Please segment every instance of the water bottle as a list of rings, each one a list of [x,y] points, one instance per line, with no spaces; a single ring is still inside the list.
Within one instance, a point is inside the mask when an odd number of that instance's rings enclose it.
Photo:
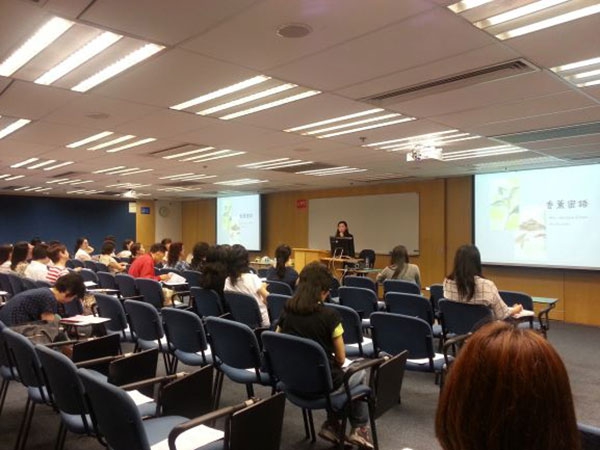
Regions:
[[[365,262],[365,266],[366,268],[370,268],[370,261],[369,257],[366,257]]]

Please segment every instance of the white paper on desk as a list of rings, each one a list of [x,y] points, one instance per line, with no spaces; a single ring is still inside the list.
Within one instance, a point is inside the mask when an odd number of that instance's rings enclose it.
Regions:
[[[535,312],[533,311],[523,309],[520,313],[514,314],[512,317],[517,319],[525,317],[533,317],[535,314]]]
[[[185,284],[187,283],[186,279],[182,276],[173,272],[169,272],[170,278],[163,283],[166,285],[180,285]]]
[[[91,315],[76,315],[74,316],[68,317],[60,320],[66,322],[70,322],[80,324],[97,324],[104,323],[110,321],[110,319],[102,317],[99,317]]]
[[[425,364],[429,364],[429,358],[422,358],[420,359],[408,359],[407,361],[412,363],[415,364],[423,365]],[[433,359],[434,363],[436,361],[444,358],[443,354],[436,353]]]
[[[223,439],[224,435],[223,431],[208,427],[204,425],[200,425],[184,432],[178,436],[175,442],[177,450],[195,450],[210,443]],[[151,450],[169,450],[168,439],[166,439],[151,446]]]
[[[364,337],[363,336],[363,341],[361,344],[363,346],[367,345],[371,343],[372,343],[372,339]],[[347,344],[347,346],[352,347],[358,348],[359,346],[359,344],[358,343],[355,343],[351,344]]]
[[[342,369],[345,369],[352,364],[353,361],[347,358],[346,358],[342,366]]]
[[[154,401],[154,399],[145,395],[141,393],[137,390],[132,390],[130,391],[126,391],[129,396],[131,397],[137,407],[138,406],[144,404],[149,403]]]
[[[98,285],[95,282],[91,281],[84,281],[84,285],[87,287],[90,287]]]

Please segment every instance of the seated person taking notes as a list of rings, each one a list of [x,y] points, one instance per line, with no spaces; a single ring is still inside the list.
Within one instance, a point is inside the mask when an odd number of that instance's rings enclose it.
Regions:
[[[294,291],[298,277],[298,274],[296,270],[288,265],[287,264],[291,255],[291,248],[287,245],[283,244],[283,245],[278,246],[275,252],[276,265],[267,269],[266,277],[268,281],[270,280],[284,282],[290,285],[291,289]]]
[[[383,269],[377,276],[376,281],[378,282],[382,282],[387,279],[395,279],[413,282],[420,287],[421,283],[420,276],[420,271],[418,266],[414,264],[410,264],[409,261],[407,249],[402,245],[398,245],[392,250],[391,257],[391,264]]]

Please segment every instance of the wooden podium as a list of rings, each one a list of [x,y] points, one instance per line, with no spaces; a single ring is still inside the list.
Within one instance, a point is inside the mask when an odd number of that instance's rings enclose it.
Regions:
[[[294,267],[297,272],[299,272],[303,269],[303,267],[311,262],[316,261],[321,261],[321,259],[330,256],[330,251],[328,250],[313,249],[303,248],[293,248]]]

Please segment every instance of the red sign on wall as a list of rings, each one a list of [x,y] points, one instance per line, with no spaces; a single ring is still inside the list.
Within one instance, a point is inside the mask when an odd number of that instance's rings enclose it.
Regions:
[[[296,201],[296,205],[297,209],[307,209],[307,206],[308,204],[306,199],[299,199]]]

